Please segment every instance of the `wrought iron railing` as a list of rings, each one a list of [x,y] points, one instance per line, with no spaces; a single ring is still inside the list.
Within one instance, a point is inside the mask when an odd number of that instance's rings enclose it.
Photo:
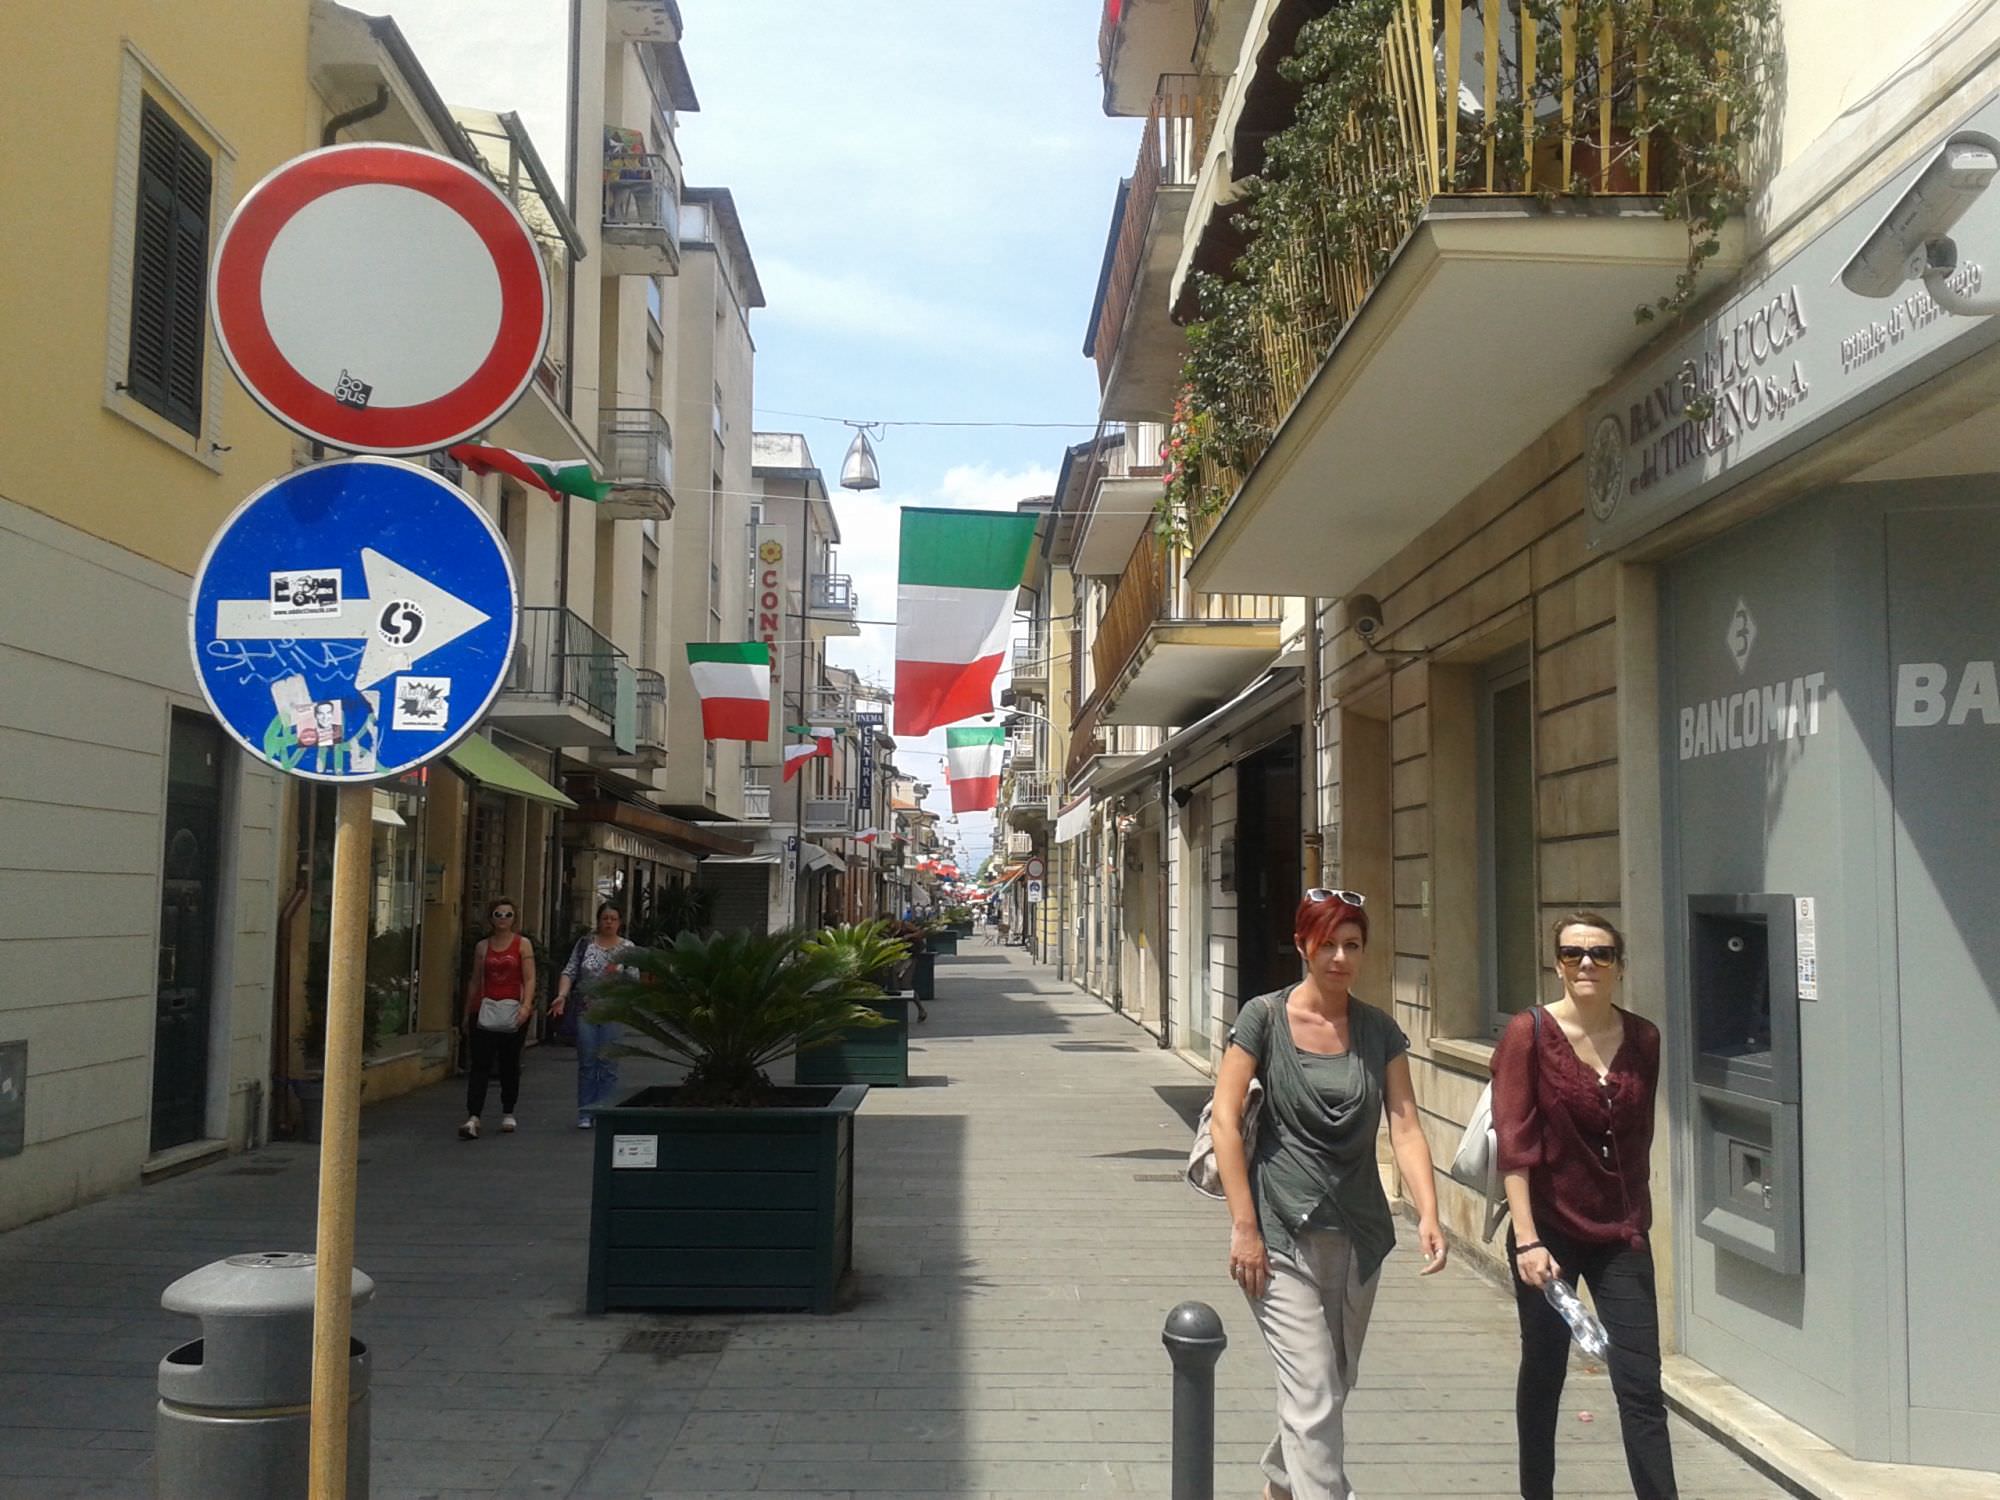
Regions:
[[[573,611],[561,607],[525,606],[521,608],[519,633],[504,691],[519,696],[567,703],[590,712],[610,724],[616,720],[618,667],[627,656]]]
[[[680,243],[679,203],[672,172],[663,156],[645,154],[607,160],[604,188],[604,229],[608,232],[651,232],[661,234],[677,249]]]
[[[1014,772],[1008,806],[1012,808],[1019,808],[1045,811],[1051,801],[1052,785],[1050,773],[1044,770],[1026,770]]]
[[[673,478],[673,439],[669,420],[656,409],[641,407],[609,407],[602,415],[599,451],[606,481],[618,489],[650,489],[671,493]]]

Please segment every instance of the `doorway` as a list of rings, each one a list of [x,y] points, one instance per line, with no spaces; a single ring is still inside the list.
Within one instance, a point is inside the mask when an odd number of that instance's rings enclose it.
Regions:
[[[222,809],[223,739],[215,723],[194,713],[175,710],[170,728],[157,965],[156,1010],[150,1150],[156,1154],[203,1138],[208,1095],[209,1049]]]
[[[1206,789],[1193,793],[1186,806],[1183,825],[1186,856],[1184,867],[1182,929],[1188,938],[1184,966],[1188,985],[1184,1047],[1198,1058],[1209,1060],[1213,1051],[1212,1027],[1214,1014],[1210,944],[1211,933],[1210,796]]]
[[[1238,1007],[1252,997],[1298,982],[1301,967],[1293,941],[1293,921],[1301,890],[1300,766],[1298,732],[1293,728],[1275,743],[1238,762]]]

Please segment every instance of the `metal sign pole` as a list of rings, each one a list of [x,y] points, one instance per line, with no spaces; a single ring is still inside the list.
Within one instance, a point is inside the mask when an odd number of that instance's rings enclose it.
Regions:
[[[348,1412],[359,1117],[372,824],[372,787],[364,783],[339,787],[334,840],[319,1184],[310,1447],[310,1500],[344,1500],[348,1493]]]

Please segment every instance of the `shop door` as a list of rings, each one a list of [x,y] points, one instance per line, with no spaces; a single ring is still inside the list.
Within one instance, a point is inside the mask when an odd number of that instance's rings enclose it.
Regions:
[[[1253,997],[1297,982],[1303,969],[1293,941],[1293,919],[1302,894],[1300,879],[1302,858],[1298,748],[1296,733],[1239,763],[1237,891],[1238,895],[1238,1007]]]
[[[1187,883],[1187,931],[1189,935],[1188,969],[1190,988],[1188,1047],[1197,1055],[1207,1059],[1213,1050],[1212,1028],[1214,1015],[1213,976],[1210,951],[1211,929],[1211,856],[1209,834],[1210,807],[1208,793],[1202,792],[1190,803],[1188,825],[1190,853]]]
[[[2000,820],[1991,813],[1994,789],[2000,786],[2000,698],[1996,698],[1995,658],[2000,655],[2000,606],[1989,573],[2000,552],[2000,506],[1893,512],[1888,519],[1891,679],[1896,715],[1891,741],[1903,1098],[1912,1462],[2000,1469],[2000,1281],[1992,1273],[1994,1246],[2000,1243],[2000,1178],[1987,1155],[2000,1062],[2000,924],[1994,921],[1996,881],[2000,881]]]
[[[204,1132],[208,1087],[208,1063],[221,813],[223,740],[214,723],[200,716],[175,712],[171,726],[158,945],[151,1148],[156,1153],[200,1139]]]

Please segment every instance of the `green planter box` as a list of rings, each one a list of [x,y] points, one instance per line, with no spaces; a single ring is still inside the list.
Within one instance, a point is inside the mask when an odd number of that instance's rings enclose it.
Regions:
[[[950,930],[960,937],[971,938],[974,932],[973,923],[969,920],[950,924]]]
[[[831,1085],[856,1083],[896,1087],[908,1085],[909,997],[896,994],[863,1003],[892,1021],[890,1026],[878,1028],[856,1028],[844,1033],[840,1041],[798,1055],[796,1077],[800,1084]]]
[[[944,930],[931,933],[926,940],[929,952],[933,955],[944,955],[955,956],[958,950],[958,939],[960,935],[954,930]]]
[[[935,954],[929,950],[917,952],[913,957],[912,984],[915,1001],[926,1006],[935,1001]]]
[[[801,1103],[762,1109],[673,1108],[673,1088],[645,1088],[617,1106],[597,1110],[587,1308],[592,1314],[618,1310],[800,1309],[829,1314],[853,1256],[853,1117],[868,1090],[863,1085],[800,1089]]]

